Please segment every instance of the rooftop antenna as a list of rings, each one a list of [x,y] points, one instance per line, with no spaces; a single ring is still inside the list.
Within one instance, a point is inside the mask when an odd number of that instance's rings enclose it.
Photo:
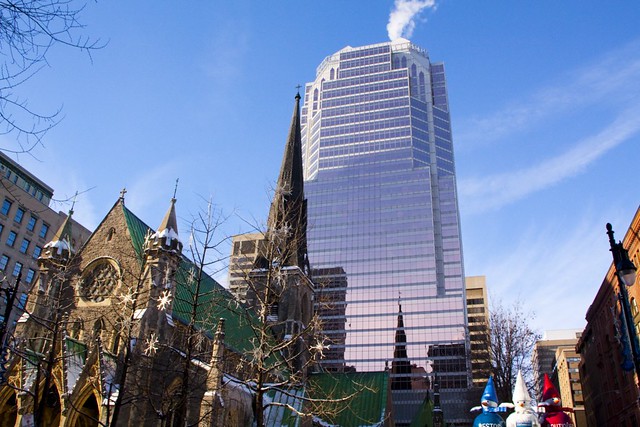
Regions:
[[[173,196],[173,200],[174,198],[175,200],[177,191],[178,186],[179,178],[177,178],[175,184]]]
[[[74,209],[78,194],[78,191],[76,191],[74,196],[73,197],[72,205],[70,211],[69,209],[69,213],[71,216],[74,212]]]

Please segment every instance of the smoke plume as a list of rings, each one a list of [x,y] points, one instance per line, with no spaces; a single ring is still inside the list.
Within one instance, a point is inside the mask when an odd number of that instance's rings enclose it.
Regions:
[[[423,10],[427,8],[435,8],[435,0],[395,0],[394,8],[390,14],[387,26],[388,35],[390,40],[394,40],[401,37],[410,38],[412,35],[415,25],[414,18]]]

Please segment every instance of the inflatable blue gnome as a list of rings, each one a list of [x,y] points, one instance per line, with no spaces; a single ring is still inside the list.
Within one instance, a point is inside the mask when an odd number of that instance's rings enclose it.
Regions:
[[[498,406],[498,401],[492,377],[490,376],[481,399],[481,406],[477,406],[471,409],[472,413],[474,411],[482,410],[482,413],[477,416],[474,421],[473,427],[507,427],[501,416],[497,413],[502,412],[506,412],[506,407],[503,405]]]
[[[523,377],[519,370],[517,377],[513,393],[513,403],[515,411],[507,419],[506,423],[507,427],[540,427],[537,414],[530,405],[531,399]]]

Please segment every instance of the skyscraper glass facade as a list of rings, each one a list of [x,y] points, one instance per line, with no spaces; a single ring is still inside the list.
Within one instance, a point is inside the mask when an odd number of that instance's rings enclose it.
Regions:
[[[306,85],[302,121],[303,156],[305,165],[305,192],[308,202],[308,230],[309,256],[318,286],[317,307],[323,319],[325,331],[331,346],[323,363],[327,369],[367,371],[389,369],[393,374],[397,322],[401,303],[406,339],[406,354],[412,367],[410,375],[413,389],[425,389],[436,373],[441,390],[467,388],[469,383],[464,276],[448,98],[443,64],[430,62],[427,52],[405,40],[354,48],[348,47],[326,58],[318,68],[315,81]],[[396,390],[394,404],[402,400],[401,395],[407,390]]]

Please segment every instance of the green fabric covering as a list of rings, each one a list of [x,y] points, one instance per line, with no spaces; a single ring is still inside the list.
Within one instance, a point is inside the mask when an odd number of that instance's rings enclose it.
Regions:
[[[290,427],[298,427],[300,424],[300,417],[292,410],[287,407],[278,405],[271,405],[264,409],[264,415],[265,425],[269,426]],[[301,387],[291,387],[284,392],[277,390],[270,390],[267,394],[265,401],[277,402],[284,405],[289,405],[299,412],[303,409],[305,390]]]
[[[309,377],[307,388],[307,394],[312,399],[326,399],[329,401],[316,403],[313,411],[321,420],[329,425],[344,427],[379,426],[384,425],[384,419],[390,415],[386,412],[388,387],[388,372],[355,372],[353,373],[337,373],[333,374],[327,373],[314,374]],[[353,395],[350,399],[342,402],[334,401]]]
[[[434,405],[427,394],[419,411],[418,412],[409,427],[433,427],[433,422],[432,418]]]

